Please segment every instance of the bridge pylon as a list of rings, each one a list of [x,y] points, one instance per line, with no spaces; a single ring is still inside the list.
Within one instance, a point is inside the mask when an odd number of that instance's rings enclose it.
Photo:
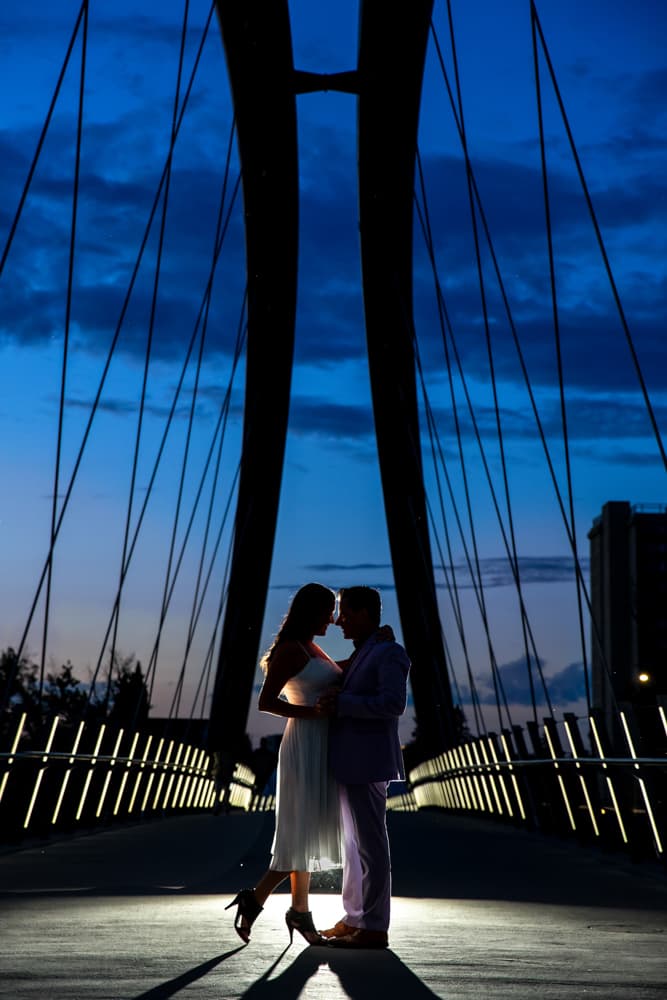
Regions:
[[[363,291],[370,378],[382,488],[402,633],[412,663],[411,684],[420,742],[425,754],[434,754],[455,743],[454,716],[433,572],[419,436],[412,311],[412,240],[414,172],[422,78],[433,0],[414,0],[409,4],[362,0],[357,70],[327,76],[294,70],[287,0],[216,0],[234,100],[243,179],[248,283],[248,348],[243,446],[230,579],[210,719],[210,747],[233,755],[242,745],[252,694],[275,535],[288,418],[296,305],[298,230],[298,181],[296,93],[317,90],[339,90],[358,94],[359,202]]]

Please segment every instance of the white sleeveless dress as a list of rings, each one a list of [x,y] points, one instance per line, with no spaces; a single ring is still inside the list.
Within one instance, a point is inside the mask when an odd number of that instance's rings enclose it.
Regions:
[[[280,871],[318,871],[342,866],[342,844],[338,787],[328,767],[328,719],[306,719],[288,718],[279,750],[277,773],[276,819],[270,869]],[[313,705],[325,690],[341,680],[341,671],[332,660],[312,656],[301,671],[288,681],[282,693],[291,704]]]

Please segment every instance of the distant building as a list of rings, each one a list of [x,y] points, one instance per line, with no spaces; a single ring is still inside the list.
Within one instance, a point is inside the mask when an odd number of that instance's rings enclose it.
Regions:
[[[666,743],[657,708],[660,704],[667,705],[667,505],[632,505],[626,501],[611,501],[606,503],[589,532],[590,550],[591,602],[599,640],[594,625],[592,639],[592,698],[594,706],[604,718],[608,738],[617,746],[620,737],[616,706],[630,705],[639,724],[644,744],[643,753]]]

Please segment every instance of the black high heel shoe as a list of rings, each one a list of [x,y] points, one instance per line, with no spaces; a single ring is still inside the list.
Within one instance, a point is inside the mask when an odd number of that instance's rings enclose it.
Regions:
[[[225,908],[225,911],[235,905],[238,907],[234,922],[234,927],[237,933],[244,943],[248,943],[250,939],[250,930],[258,915],[262,912],[263,908],[258,902],[252,889],[243,889],[237,895]],[[247,921],[244,927],[242,920]]]
[[[285,918],[290,938],[290,944],[292,944],[294,930],[298,931],[310,945],[325,944],[327,943],[314,926],[311,911],[303,912],[297,911],[291,906],[286,913]]]

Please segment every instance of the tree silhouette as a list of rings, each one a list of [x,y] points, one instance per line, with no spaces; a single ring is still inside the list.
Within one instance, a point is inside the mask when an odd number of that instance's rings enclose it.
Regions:
[[[134,655],[123,659],[116,663],[116,674],[112,677],[111,686],[109,720],[120,727],[135,729],[140,727],[146,721],[150,708],[145,678],[140,661],[134,659]]]
[[[109,685],[108,697],[101,698],[96,691],[75,676],[75,669],[69,658],[59,669],[53,668],[47,674],[40,694],[39,667],[26,656],[19,658],[11,646],[0,653],[0,690],[4,695],[4,705],[0,719],[0,740],[4,746],[13,739],[21,715],[25,713],[24,733],[27,740],[39,731],[47,720],[57,715],[66,723],[74,724],[82,719],[108,721],[122,728],[140,728],[146,721],[150,707],[145,677],[140,662],[132,655],[124,657],[115,656]]]

